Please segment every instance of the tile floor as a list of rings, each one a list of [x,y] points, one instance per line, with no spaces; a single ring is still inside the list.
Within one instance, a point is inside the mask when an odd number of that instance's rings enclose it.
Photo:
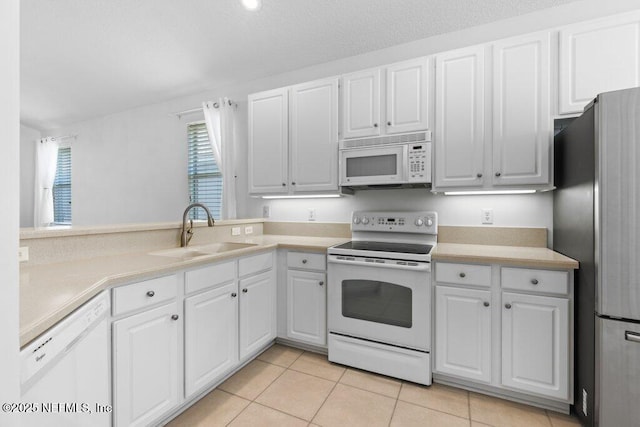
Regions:
[[[580,425],[575,418],[438,384],[426,387],[329,363],[325,356],[280,345],[274,345],[170,423],[169,427],[186,426],[212,427],[217,426],[364,426],[368,427],[383,426],[474,426],[516,427],[533,426],[562,427]]]

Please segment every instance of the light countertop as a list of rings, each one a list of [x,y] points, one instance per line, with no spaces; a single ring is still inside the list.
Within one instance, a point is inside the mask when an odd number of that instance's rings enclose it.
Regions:
[[[547,248],[537,247],[505,246],[482,245],[474,244],[444,243],[438,243],[432,254],[432,260],[439,261],[472,262],[483,263],[487,264],[492,263],[514,265],[525,267],[559,269],[577,269],[579,266],[577,261]]]
[[[20,272],[20,342],[22,347],[41,334],[101,291],[113,286],[142,280],[226,259],[248,255],[257,252],[281,248],[312,251],[325,251],[330,246],[348,241],[348,238],[326,237],[313,237],[270,235],[260,235],[246,239],[241,242],[257,244],[254,246],[185,260],[145,253],[132,253],[21,267]]]

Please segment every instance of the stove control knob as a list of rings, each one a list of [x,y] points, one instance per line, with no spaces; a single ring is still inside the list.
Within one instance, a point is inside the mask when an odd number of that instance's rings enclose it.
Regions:
[[[353,223],[355,224],[359,224],[361,221],[362,220],[358,217],[354,217],[353,219]]]
[[[369,218],[365,217],[363,218],[362,219],[362,223],[366,225],[367,224],[369,223]]]
[[[433,226],[433,222],[434,223],[432,218],[428,217],[427,216],[426,226],[429,227]]]
[[[417,218],[414,223],[417,226],[422,226],[424,223],[423,219],[421,218]]]

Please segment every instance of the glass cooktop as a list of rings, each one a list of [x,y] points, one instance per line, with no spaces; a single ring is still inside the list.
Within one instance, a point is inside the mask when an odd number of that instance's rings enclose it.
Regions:
[[[423,254],[427,255],[431,252],[433,245],[405,243],[379,242],[377,241],[351,241],[334,247],[337,248],[351,250],[357,250],[372,251],[396,253]]]

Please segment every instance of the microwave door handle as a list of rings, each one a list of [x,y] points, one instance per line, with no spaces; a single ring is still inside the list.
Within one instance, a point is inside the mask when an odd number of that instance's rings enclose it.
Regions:
[[[401,180],[402,178],[402,182],[408,182],[409,180],[409,171],[410,165],[409,167],[408,148],[409,148],[407,144],[404,144],[402,148],[402,163],[401,167],[402,175]]]

